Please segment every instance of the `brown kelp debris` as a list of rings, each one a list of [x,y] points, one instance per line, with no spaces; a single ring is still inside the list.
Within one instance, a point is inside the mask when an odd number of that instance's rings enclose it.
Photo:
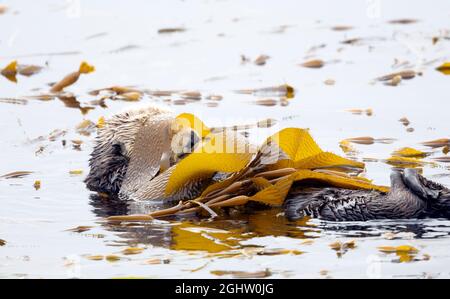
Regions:
[[[346,111],[351,113],[355,115],[362,115],[364,114],[368,116],[372,116],[373,114],[373,110],[370,108],[366,108],[368,109],[350,109],[346,110]]]
[[[23,65],[19,64],[17,68],[18,73],[21,75],[28,77],[38,73],[43,69],[43,67],[35,65]]]
[[[26,99],[14,98],[0,98],[0,103],[12,104],[19,105],[24,105],[28,104],[28,101]]]
[[[278,104],[278,100],[273,99],[269,98],[265,99],[259,99],[254,102],[257,105],[264,106],[268,107],[275,106]]]
[[[144,248],[136,247],[129,247],[125,249],[121,252],[125,255],[130,255],[139,254],[143,252],[144,250]]]
[[[106,32],[100,32],[98,33],[92,34],[88,36],[85,37],[85,40],[89,40],[98,38],[103,37],[108,35],[108,33]]]
[[[0,4],[0,14],[3,14],[7,12],[9,8],[7,8],[9,7],[3,4]]]
[[[120,94],[113,99],[116,99],[126,101],[131,101],[131,102],[135,101],[139,101],[141,99],[142,95],[142,93],[135,91],[131,91],[133,92],[127,92]]]
[[[186,31],[186,29],[182,27],[173,27],[171,28],[162,28],[158,30],[158,34],[162,34],[177,33]]]
[[[190,100],[201,100],[202,94],[198,91],[185,91],[178,94],[182,97],[182,98]]]
[[[376,143],[386,144],[390,144],[394,142],[396,140],[392,138],[375,138],[368,136],[363,136],[365,137],[360,137],[350,138],[344,139],[347,141],[353,143],[365,145],[370,145]]]
[[[352,26],[342,25],[339,25],[331,27],[331,30],[336,31],[348,31],[353,29],[353,27]]]
[[[394,76],[391,80],[385,81],[385,83],[383,84],[390,86],[397,86],[401,83],[402,79],[402,76],[398,75]]]
[[[251,89],[239,90],[235,91],[235,92],[243,94],[251,94],[258,97],[285,97],[289,99],[294,97],[295,95],[295,91],[293,87],[287,84],[283,84],[283,85],[272,87],[268,87],[256,89]]]
[[[430,141],[423,142],[422,145],[427,146],[433,148],[438,148],[448,146],[450,146],[450,139],[444,138],[440,138],[442,139],[438,139]]]
[[[447,145],[443,147],[442,151],[446,156],[450,151],[450,147]]]
[[[343,44],[353,45],[356,44],[360,43],[364,40],[361,38],[349,38],[351,39],[347,39],[340,42]]]
[[[215,94],[213,94],[206,96],[205,99],[213,101],[221,101],[223,98],[223,96]]]
[[[410,122],[407,117],[403,117],[399,119],[399,123],[400,121],[405,127],[409,126]]]
[[[435,69],[438,71],[444,74],[445,75],[450,75],[450,62],[446,62],[444,63]]]
[[[0,240],[0,246],[5,246],[7,242],[5,240],[1,239]]]
[[[325,85],[329,85],[330,86],[335,85],[336,81],[333,79],[326,79],[324,82]]]
[[[411,24],[419,22],[419,20],[415,19],[404,18],[400,19],[391,20],[387,23],[393,24],[395,24],[406,25]]]
[[[17,178],[21,178],[29,175],[33,173],[32,171],[13,171],[15,172],[8,173],[4,175],[0,176],[0,178],[7,179]]]
[[[326,63],[322,60],[318,59],[313,59],[315,60],[310,60],[305,62],[299,65],[308,68],[322,68],[325,64]]]
[[[141,46],[132,44],[130,45],[126,45],[113,50],[109,51],[109,53],[114,54],[115,54],[132,50],[134,50],[142,48]]]
[[[68,231],[73,232],[80,233],[88,231],[92,228],[94,227],[92,226],[77,226],[77,227],[65,230]]]
[[[95,67],[91,65],[86,62],[82,62],[78,70],[65,76],[64,78],[52,86],[50,90],[52,92],[59,92],[63,91],[63,89],[75,83],[79,78],[81,74],[88,74],[95,71]]]
[[[95,96],[105,93],[105,95],[120,95],[125,93],[138,92],[142,92],[140,91],[134,87],[130,86],[112,86],[110,87],[109,87],[93,90],[89,92],[89,94]]]
[[[450,157],[448,156],[443,156],[441,157],[437,157],[433,158],[433,160],[438,162],[445,163],[450,163]]]
[[[266,55],[262,55],[258,56],[254,61],[254,64],[257,65],[261,66],[266,64],[267,60],[270,59],[270,56]]]
[[[228,271],[218,270],[210,271],[211,274],[218,276],[230,275],[234,278],[263,278],[268,277],[272,275],[271,271],[268,268],[263,271],[250,272],[244,271]]]

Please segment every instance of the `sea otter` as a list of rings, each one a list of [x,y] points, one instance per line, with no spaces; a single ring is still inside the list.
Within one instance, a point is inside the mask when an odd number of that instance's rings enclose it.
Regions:
[[[215,180],[220,180],[223,175],[219,173],[211,178],[191,181],[169,198],[164,194],[166,184],[177,162],[194,148],[199,138],[193,130],[176,128],[172,125],[174,117],[170,111],[153,106],[148,106],[119,113],[107,121],[104,127],[99,130],[95,146],[90,159],[90,171],[85,181],[90,190],[115,196],[122,200],[139,200],[158,199],[179,201],[194,198],[200,194],[203,189]],[[324,188],[316,189],[292,186],[284,205],[286,218],[294,220],[306,216],[332,221],[363,221],[375,219],[401,219],[435,217],[450,218],[450,189],[425,178],[412,169],[394,170],[391,176],[391,188],[388,193],[372,190],[351,190],[339,188]]]

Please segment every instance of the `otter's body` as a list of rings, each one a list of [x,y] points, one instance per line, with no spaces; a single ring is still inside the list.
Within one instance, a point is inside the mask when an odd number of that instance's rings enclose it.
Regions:
[[[153,199],[172,200],[186,200],[196,198],[214,179],[193,180],[173,194],[166,195],[164,191],[169,178],[177,162],[185,155],[173,151],[172,139],[176,135],[187,136],[187,140],[180,146],[193,148],[198,139],[194,132],[174,131],[172,125],[175,118],[169,111],[151,106],[121,113],[112,117],[100,131],[90,161],[90,172],[85,181],[90,190],[114,195],[123,200],[149,200]],[[450,218],[450,190],[440,185],[425,179],[413,170],[409,169],[402,172],[396,171],[391,174],[391,191],[387,193],[377,191],[325,188],[313,190],[292,188],[285,203],[285,214],[290,219],[298,219],[305,216],[309,216],[332,221],[364,221],[374,219],[402,219],[432,217],[443,217]]]

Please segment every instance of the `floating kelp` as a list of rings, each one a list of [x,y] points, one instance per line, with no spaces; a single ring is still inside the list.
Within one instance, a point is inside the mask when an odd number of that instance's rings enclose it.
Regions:
[[[293,87],[289,85],[286,84],[278,86],[255,89],[236,90],[237,93],[246,94],[251,94],[258,97],[285,97],[289,99],[294,97],[295,95],[295,91]]]
[[[28,103],[29,102],[25,99],[15,98],[0,98],[0,103],[14,104],[17,105],[27,105]]]
[[[271,59],[270,58],[270,56],[266,55],[261,55],[259,56],[254,60],[254,64],[257,65],[261,66],[266,64],[267,60]]]
[[[174,27],[172,28],[162,28],[158,30],[159,35],[160,34],[177,33],[186,31],[186,29],[181,27]]]
[[[339,25],[331,27],[331,30],[336,31],[348,31],[353,29],[353,27],[351,26],[342,25]]]
[[[446,138],[443,138],[434,140],[431,141],[423,142],[422,145],[427,146],[433,148],[437,148],[441,147],[450,146],[450,139]]]
[[[29,175],[33,173],[32,171],[17,171],[13,172],[0,176],[0,178],[8,179],[17,178],[21,178]]]
[[[314,60],[307,61],[301,64],[301,66],[308,68],[322,68],[325,64],[324,60],[316,59]]]
[[[444,156],[442,157],[437,157],[433,158],[433,160],[438,162],[445,163],[450,163],[450,157],[448,156]]]
[[[419,159],[414,157],[393,156],[385,160],[385,164],[386,163],[395,167],[402,168],[414,168],[421,167],[426,163]]]
[[[17,71],[17,61],[14,60],[6,66],[0,71],[1,75],[2,75],[6,78],[12,82],[16,83],[17,81],[16,77]]]
[[[445,75],[450,75],[450,62],[446,62],[444,63],[440,66],[436,68],[436,70],[444,74]]]
[[[292,128],[287,128],[269,137],[254,155],[248,150],[241,150],[247,146],[243,141],[236,143],[235,152],[220,151],[214,150],[214,145],[218,143],[223,145],[223,135],[212,134],[209,140],[203,143],[199,149],[189,155],[178,163],[169,178],[165,192],[169,196],[190,182],[207,178],[218,172],[231,173],[227,178],[207,187],[198,198],[190,201],[181,202],[177,205],[165,210],[160,210],[146,215],[112,216],[107,219],[117,221],[150,220],[154,217],[160,217],[175,214],[191,213],[214,208],[238,206],[253,202],[269,206],[281,206],[293,183],[301,181],[318,181],[327,185],[351,189],[373,189],[386,192],[388,188],[371,184],[368,179],[351,176],[335,170],[352,168],[357,169],[363,169],[365,164],[322,151],[312,138],[307,130]]]
[[[56,93],[56,92],[60,92],[65,88],[75,83],[79,78],[81,74],[88,74],[94,71],[95,71],[95,67],[91,65],[86,62],[82,62],[80,65],[79,70],[69,74],[66,76],[60,81],[55,84],[51,87],[50,91]]]
[[[410,19],[407,18],[403,19],[399,19],[391,20],[387,23],[394,24],[406,25],[411,24],[419,22],[419,20],[415,19]]]
[[[68,231],[73,232],[80,233],[88,231],[94,227],[92,226],[77,226],[77,227],[65,230]]]
[[[394,73],[393,73],[376,78],[379,81],[390,81],[397,77],[398,78],[407,80],[408,79],[413,79],[416,75],[420,75],[420,73],[415,72],[417,71],[409,70],[406,70]]]
[[[218,270],[210,271],[210,273],[217,276],[221,276],[230,275],[234,278],[240,279],[247,278],[264,278],[269,277],[272,275],[271,270],[267,269],[263,271],[250,272],[244,271],[226,271]]]
[[[407,157],[410,158],[423,158],[427,156],[427,153],[409,147],[406,147],[402,148],[393,152],[393,156]]]
[[[373,114],[373,110],[370,108],[366,109],[351,109],[345,110],[355,115],[360,115],[364,114],[368,116],[372,116]]]
[[[19,74],[27,77],[31,76],[40,72],[43,68],[43,67],[35,65],[18,65],[17,70]]]
[[[375,143],[390,144],[394,142],[396,140],[392,138],[375,138],[368,136],[363,136],[365,137],[362,137],[348,138],[344,140],[352,143],[366,145],[370,145]]]

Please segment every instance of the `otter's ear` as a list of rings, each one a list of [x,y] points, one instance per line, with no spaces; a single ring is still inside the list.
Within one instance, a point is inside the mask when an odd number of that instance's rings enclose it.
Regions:
[[[130,154],[130,162],[128,168],[120,193],[120,197],[129,198],[137,191],[142,188],[152,180],[156,176],[160,169],[161,158],[164,153],[170,152],[171,129],[173,118],[169,115],[163,114],[149,118],[137,132]]]

